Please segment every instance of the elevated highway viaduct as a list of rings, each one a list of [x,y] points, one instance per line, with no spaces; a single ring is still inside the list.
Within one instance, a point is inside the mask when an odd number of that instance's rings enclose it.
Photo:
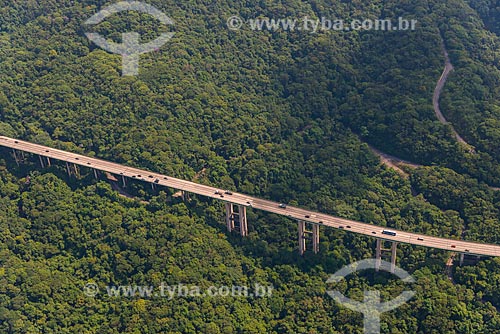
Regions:
[[[162,186],[180,190],[183,194],[191,193],[211,198],[225,202],[227,229],[231,231],[236,230],[243,236],[248,235],[248,225],[246,215],[247,207],[288,217],[297,221],[299,248],[300,253],[305,254],[307,241],[312,243],[311,248],[316,254],[319,250],[319,233],[321,226],[343,230],[347,232],[360,234],[377,239],[376,258],[380,260],[384,251],[389,252],[393,271],[396,260],[396,247],[398,243],[402,243],[451,251],[459,254],[462,262],[465,254],[480,256],[500,256],[500,246],[498,245],[443,238],[408,232],[360,222],[292,206],[286,206],[279,203],[236,192],[228,192],[216,187],[204,185],[145,170],[65,151],[12,138],[0,136],[0,146],[11,149],[13,157],[19,163],[21,155],[25,152],[38,155],[42,167],[50,165],[52,159],[66,162],[67,171],[71,175],[80,166],[114,174],[118,178],[125,184],[127,179],[133,179],[150,183],[154,186]],[[389,242],[391,246],[389,249],[383,249],[383,244]]]

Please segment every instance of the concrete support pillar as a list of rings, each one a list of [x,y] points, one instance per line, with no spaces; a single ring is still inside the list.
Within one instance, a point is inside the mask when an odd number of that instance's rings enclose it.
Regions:
[[[390,272],[393,273],[395,272],[396,263],[397,253],[396,255],[397,246],[397,242],[392,242],[391,249],[391,267]]]
[[[71,177],[71,170],[68,162],[66,162],[66,169],[69,177]]]
[[[42,157],[43,156],[39,156],[39,160],[42,168],[45,168],[44,163]]]
[[[376,261],[375,270],[378,272],[380,268],[381,263],[382,251],[382,243],[381,239],[376,239]]]
[[[98,171],[95,169],[93,169],[95,179],[97,180],[98,178]]]
[[[225,204],[226,214],[226,225],[229,233],[230,232],[231,233],[234,229],[234,211],[233,204],[231,203],[226,202]]]
[[[316,255],[319,251],[319,239],[320,241],[319,232],[319,225],[315,224],[311,224],[311,230],[307,230],[307,222],[303,221],[298,221],[298,229],[299,251],[300,255],[303,255],[307,249],[306,245],[308,241],[312,242],[312,250]]]
[[[235,212],[233,203],[229,203],[225,202],[226,218],[226,222],[227,228],[230,233],[235,230],[238,230],[241,236],[244,237],[248,236],[248,226],[246,212],[246,207],[242,205],[238,205],[238,212]]]
[[[305,229],[305,222],[303,221],[298,221],[298,232],[299,250],[299,254],[302,255],[304,254],[306,250]]]
[[[248,227],[246,213],[246,208],[245,206],[239,205],[238,208],[238,212],[240,228],[240,233],[242,237],[248,236]]]
[[[17,165],[18,167],[19,165],[19,161],[16,150],[14,149],[12,150],[15,161]]]
[[[126,179],[124,175],[122,175],[122,187],[125,188],[126,186]]]
[[[460,266],[462,266],[464,262],[465,255],[464,253],[460,253]]]
[[[49,157],[45,158],[47,159],[47,166],[50,167],[51,167],[51,161]]]
[[[313,251],[316,255],[319,251],[319,228],[320,226],[314,223],[312,232],[314,233],[312,234],[313,240]]]
[[[74,175],[77,177],[81,176],[80,175],[79,169],[77,165],[75,164],[66,162],[66,169],[68,173],[68,176]]]
[[[380,239],[376,239],[376,255],[375,270],[379,272],[380,269],[382,258],[383,253],[390,253],[390,272],[394,274],[396,265],[397,253],[396,254],[397,248],[397,242],[390,241],[391,245],[391,249],[384,249],[382,244],[384,241]]]

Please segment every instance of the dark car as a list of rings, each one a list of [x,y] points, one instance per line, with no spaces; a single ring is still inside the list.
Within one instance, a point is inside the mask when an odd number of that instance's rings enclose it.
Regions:
[[[280,202],[279,207],[285,209],[287,208],[287,205],[283,203],[281,203]]]

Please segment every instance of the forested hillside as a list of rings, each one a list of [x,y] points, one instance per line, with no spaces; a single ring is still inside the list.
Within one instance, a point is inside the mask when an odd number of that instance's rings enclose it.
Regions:
[[[476,10],[479,15],[483,20],[486,28],[494,32],[498,35],[500,34],[500,19],[499,21],[500,13],[500,3],[496,0],[470,0],[469,5],[475,10]]]
[[[454,0],[378,1],[257,1],[146,1],[174,19],[174,26],[162,27],[149,16],[131,12],[113,15],[93,28],[83,23],[111,1],[0,1],[0,134],[98,157],[133,166],[357,220],[425,234],[499,244],[500,192],[491,187],[500,185],[500,73],[499,6],[493,1]],[[249,210],[250,237],[242,239],[225,231],[222,204],[194,196],[190,201],[182,202],[171,189],[156,189],[132,181],[126,190],[138,199],[127,199],[115,192],[103,177],[99,182],[84,171],[80,178],[68,178],[61,163],[42,170],[34,158],[18,167],[8,149],[0,149],[0,333],[362,333],[362,315],[342,307],[325,293],[333,287],[325,283],[329,276],[346,264],[374,256],[375,240],[334,230],[321,230],[320,254],[297,255],[297,224],[282,217]],[[474,266],[454,267],[452,281],[444,271],[449,252],[399,245],[398,264],[416,278],[415,297],[402,307],[383,315],[381,333],[497,333],[500,327],[500,259],[482,259]],[[246,19],[260,17],[405,18],[418,20],[417,31],[306,32],[229,30],[225,21],[234,14]],[[181,298],[177,299],[88,297],[81,290],[90,280],[106,285],[190,284],[203,286],[259,283],[275,287],[270,298]],[[121,32],[138,31],[149,41],[165,31],[175,32],[173,39],[157,51],[141,56],[139,76],[121,77],[121,57],[102,50],[84,36],[92,30],[120,43]],[[455,68],[444,88],[440,108],[452,125],[475,148],[473,152],[457,142],[449,125],[440,124],[433,111],[432,94],[444,67],[444,45]],[[346,294],[359,297],[367,286],[384,291],[384,296],[399,289],[391,276],[375,277],[370,274],[356,276],[340,287]],[[407,170],[408,179],[381,165],[367,145],[428,167]]]

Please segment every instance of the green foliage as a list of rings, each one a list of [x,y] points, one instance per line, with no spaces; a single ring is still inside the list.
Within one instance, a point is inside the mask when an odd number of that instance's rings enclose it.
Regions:
[[[147,1],[173,18],[175,37],[159,51],[141,56],[140,76],[121,77],[121,56],[108,54],[88,41],[84,21],[100,9],[104,1],[0,1],[0,133],[193,180],[370,223],[439,236],[497,242],[500,196],[482,183],[500,184],[499,133],[498,6],[492,1],[435,1],[301,1],[248,3],[240,1],[196,2]],[[120,197],[109,185],[84,174],[78,181],[64,179],[63,169],[57,165],[27,180],[28,171],[36,168],[32,160],[16,169],[8,150],[0,151],[0,333],[361,333],[361,315],[341,307],[325,294],[327,276],[351,261],[373,256],[373,240],[333,230],[322,230],[320,255],[302,258],[296,255],[296,224],[283,218],[249,210],[250,236],[244,240],[224,233],[221,204],[197,198],[186,204],[172,198],[170,189],[155,192],[133,181],[127,190],[148,200],[148,204]],[[454,285],[442,272],[449,253],[400,245],[399,263],[418,278],[414,288],[418,295],[407,305],[383,316],[382,333],[495,333],[499,327],[498,260],[484,260],[476,267],[458,268]],[[229,31],[224,23],[233,13],[247,18],[265,17],[397,18],[419,19],[417,32],[334,32],[326,33]],[[112,299],[102,296],[92,299],[82,294],[82,288],[91,278],[102,285],[155,284],[242,285],[255,282],[274,285],[276,293],[265,299]],[[432,109],[432,93],[443,68],[442,39],[455,67],[442,95],[442,110],[460,133],[477,148],[475,155],[456,143],[449,127],[438,123]],[[122,31],[136,30],[150,40],[161,32],[155,21],[134,13],[121,13],[92,28],[117,42]],[[407,180],[382,167],[363,141],[406,159],[440,167],[418,169]],[[357,276],[342,290],[355,296],[367,286],[383,287],[368,275]]]

